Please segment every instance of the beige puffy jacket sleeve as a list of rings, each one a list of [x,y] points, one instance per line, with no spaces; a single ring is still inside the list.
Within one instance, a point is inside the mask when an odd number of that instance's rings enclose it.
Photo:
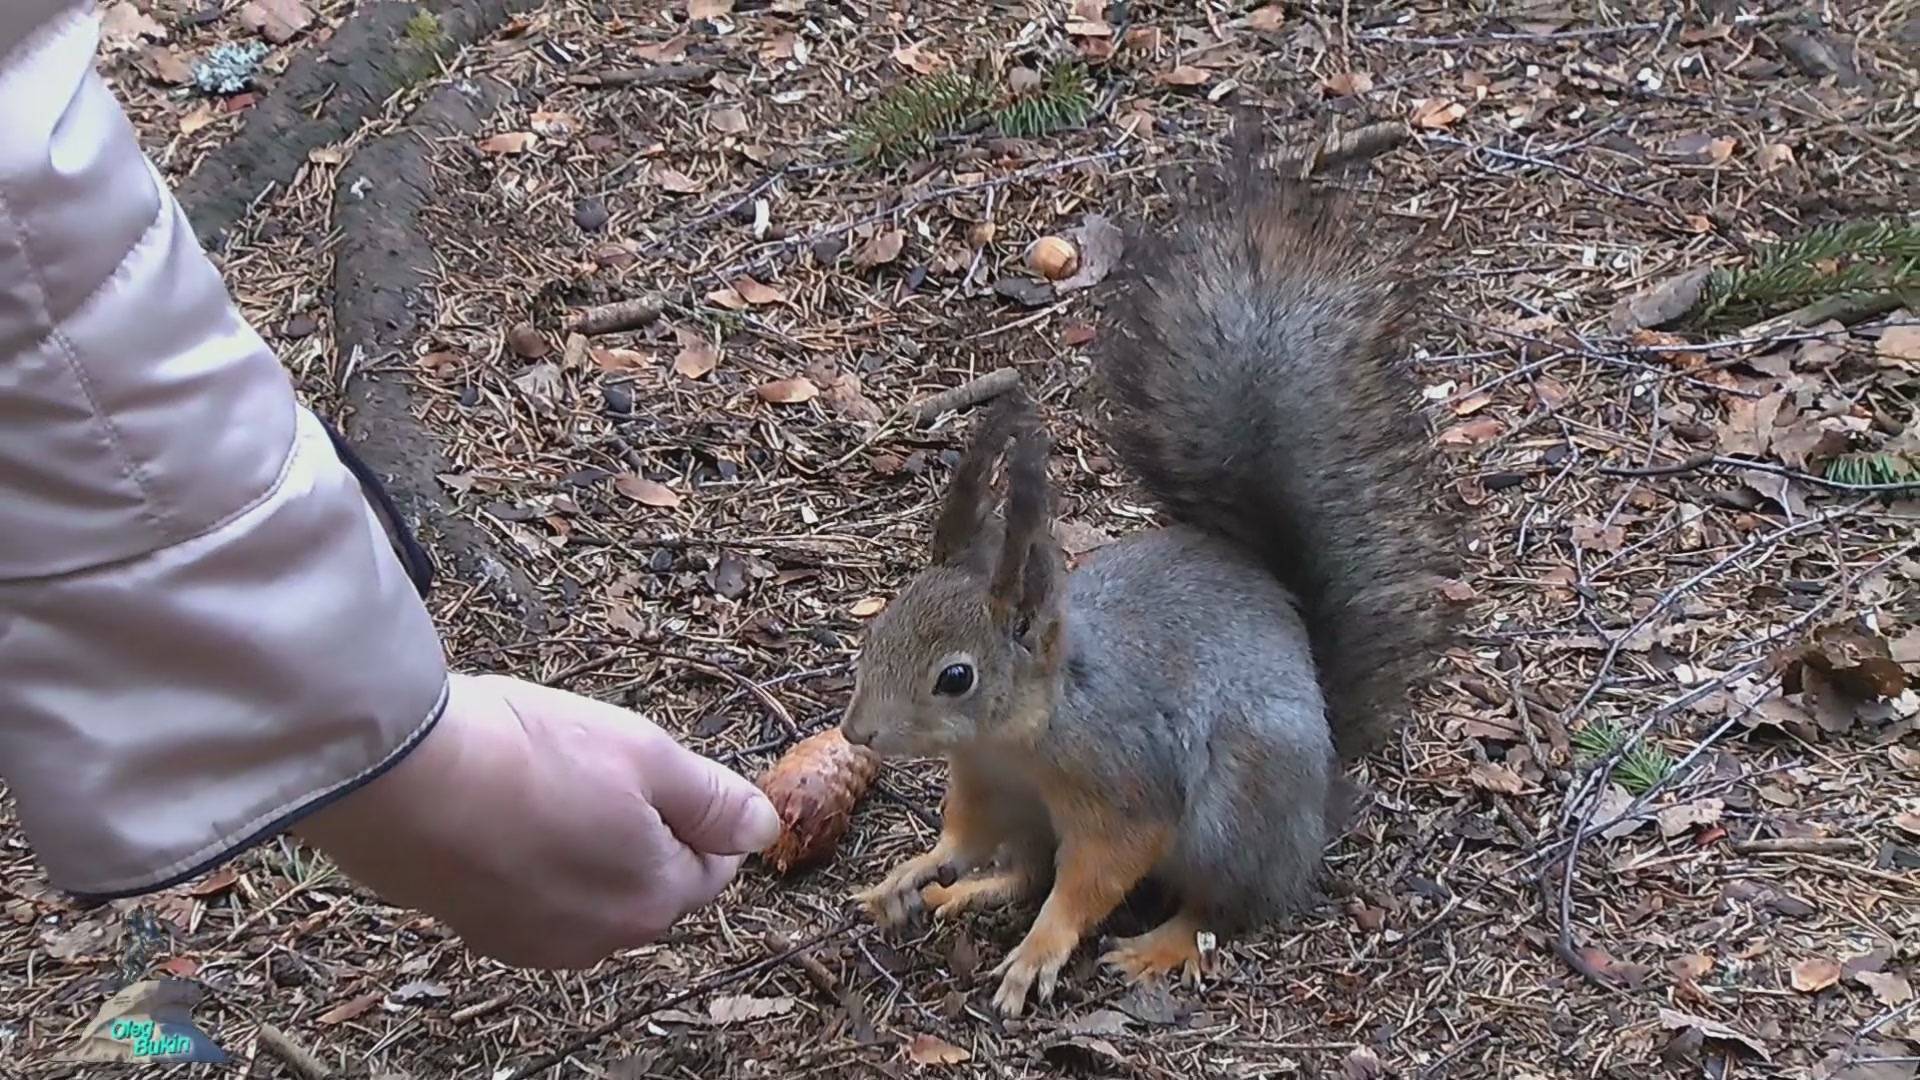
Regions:
[[[0,773],[15,800],[26,835],[56,887],[97,897],[139,894],[198,874],[378,774],[421,738],[444,706],[446,678],[441,644],[375,504],[331,444],[328,431],[298,403],[278,359],[242,318],[94,65],[98,15],[76,0],[0,0]]]

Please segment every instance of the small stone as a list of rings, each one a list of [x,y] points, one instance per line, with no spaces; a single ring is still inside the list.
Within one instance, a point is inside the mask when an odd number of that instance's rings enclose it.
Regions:
[[[588,232],[599,232],[607,223],[610,216],[603,199],[597,197],[588,197],[578,200],[574,209],[574,221],[581,230]]]
[[[607,383],[602,388],[602,395],[608,412],[617,415],[627,415],[632,411],[633,397],[631,389],[625,383]]]
[[[845,240],[838,236],[824,238],[812,245],[812,253],[815,260],[822,265],[831,265],[843,254],[847,246]]]
[[[293,339],[307,338],[318,330],[318,322],[310,315],[303,313],[289,319],[283,327],[282,332],[285,337]]]

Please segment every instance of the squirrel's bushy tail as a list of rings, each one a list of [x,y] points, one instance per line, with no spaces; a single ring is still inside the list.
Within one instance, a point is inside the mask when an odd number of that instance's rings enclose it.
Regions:
[[[1168,231],[1130,243],[1113,329],[1096,352],[1096,370],[1113,413],[1110,434],[1115,451],[1176,521],[1228,538],[1256,552],[1302,601],[1336,746],[1347,759],[1368,752],[1390,733],[1406,709],[1406,692],[1433,660],[1447,630],[1435,591],[1452,551],[1450,514],[1433,507],[1442,497],[1412,378],[1402,370],[1400,331],[1412,302],[1394,271],[1394,251],[1376,249],[1339,219],[1339,207],[1294,185],[1261,175],[1257,142],[1243,138],[1223,177],[1202,190]]]

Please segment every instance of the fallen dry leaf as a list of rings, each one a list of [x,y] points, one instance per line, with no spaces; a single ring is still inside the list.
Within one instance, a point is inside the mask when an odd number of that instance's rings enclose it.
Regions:
[[[662,508],[673,508],[681,505],[681,497],[665,485],[629,472],[618,477],[614,481],[614,488],[624,495],[647,506]]]
[[[1842,976],[1842,967],[1839,962],[1826,958],[1815,957],[1803,960],[1795,964],[1791,971],[1791,983],[1795,990],[1805,993],[1815,993],[1835,985]]]
[[[1662,1026],[1670,1030],[1695,1029],[1704,1037],[1721,1041],[1738,1043],[1765,1060],[1771,1060],[1764,1044],[1751,1036],[1720,1022],[1662,1007],[1659,1011],[1659,1019]]]
[[[903,67],[920,75],[927,76],[938,74],[946,65],[945,60],[934,51],[926,47],[926,43],[922,41],[903,46],[892,53],[892,59]]]
[[[1705,798],[1663,808],[1655,815],[1663,837],[1671,838],[1699,826],[1716,824],[1724,811],[1724,802],[1716,798]]]
[[[723,134],[742,134],[750,128],[745,114],[739,108],[723,107],[712,111],[708,118],[710,126],[716,131]]]
[[[1631,330],[1658,327],[1677,320],[1695,307],[1701,296],[1710,273],[1709,268],[1699,268],[1668,277],[1649,286],[1618,304],[1609,314],[1609,328],[1616,333],[1623,334]]]
[[[1877,342],[1876,355],[1881,359],[1901,364],[1910,363],[1920,363],[1920,325],[1895,325],[1884,330]]]
[[[1784,393],[1777,392],[1758,399],[1738,399],[1729,406],[1727,419],[1719,427],[1719,448],[1722,454],[1763,457],[1771,443],[1774,423],[1785,400]]]
[[[685,344],[676,357],[673,368],[676,373],[687,379],[700,379],[715,370],[720,358],[719,349],[711,342],[701,337]]]
[[[111,53],[139,48],[144,38],[162,42],[168,39],[168,30],[129,0],[123,0],[107,8],[100,17],[98,32],[103,50]]]
[[[748,303],[758,306],[785,302],[788,296],[780,290],[764,284],[749,276],[743,276],[732,283],[733,290]]]
[[[654,63],[674,63],[686,59],[688,47],[694,39],[689,35],[678,35],[657,43],[637,46],[632,50],[637,58]]]
[[[790,379],[778,380],[764,384],[757,388],[756,393],[763,401],[778,404],[798,404],[813,400],[819,393],[819,388],[809,379],[802,376]]]
[[[323,1025],[334,1025],[354,1019],[368,1012],[382,1000],[382,994],[375,992],[360,995],[333,1007],[316,1018],[316,1022]]]
[[[158,82],[178,86],[193,81],[192,66],[172,48],[154,45],[141,50],[137,63],[141,70]]]
[[[1374,85],[1372,77],[1366,71],[1339,72],[1326,79],[1322,85],[1326,93],[1333,96],[1351,96],[1364,94],[1370,91]]]
[[[313,22],[315,15],[301,0],[251,0],[239,9],[237,16],[242,25],[276,45],[290,40]]]
[[[910,1043],[907,1056],[917,1065],[952,1065],[969,1061],[972,1055],[968,1051],[936,1036],[924,1033],[916,1033]]]
[[[737,290],[731,287],[722,287],[706,294],[707,299],[719,306],[731,310],[743,310],[748,306],[746,301]]]
[[[689,18],[693,20],[708,20],[727,15],[733,11],[734,0],[689,0],[687,5]]]
[[[1285,23],[1285,12],[1283,6],[1278,4],[1269,4],[1249,12],[1245,17],[1247,28],[1261,32],[1272,32],[1281,29]]]
[[[1883,972],[1863,971],[1852,974],[1853,980],[1867,987],[1882,1004],[1890,1008],[1902,1007],[1914,998],[1914,991],[1906,979],[1898,974]]]
[[[539,142],[539,136],[532,132],[508,132],[494,135],[483,140],[477,146],[484,153],[496,155],[517,155],[527,152]]]
[[[1062,293],[1088,288],[1104,280],[1125,253],[1124,232],[1103,214],[1088,214],[1082,225],[1069,235],[1078,251],[1078,268],[1071,276],[1056,282],[1055,289]]]
[[[750,1021],[784,1015],[792,1011],[798,1002],[792,996],[759,997],[748,995],[723,995],[715,997],[708,1005],[708,1018],[711,1023],[718,1025]]]
[[[653,181],[663,190],[677,194],[696,194],[705,190],[705,184],[673,168],[661,166],[650,171]]]
[[[857,250],[853,258],[855,268],[865,269],[890,263],[900,255],[905,243],[905,233],[898,229],[885,229],[875,234]]]
[[[1169,71],[1161,74],[1156,77],[1161,84],[1176,86],[1199,86],[1211,80],[1213,73],[1205,69],[1189,65],[1181,65]]]
[[[1484,417],[1479,419],[1453,425],[1441,432],[1436,441],[1442,445],[1458,446],[1473,445],[1486,442],[1501,435],[1505,429],[1504,424],[1496,417]]]
[[[1504,765],[1493,763],[1475,763],[1468,771],[1468,778],[1477,787],[1503,794],[1520,795],[1525,789],[1524,781],[1515,773]]]
[[[1465,116],[1468,107],[1449,98],[1417,99],[1412,112],[1411,123],[1416,127],[1435,129],[1449,127]]]
[[[887,602],[884,598],[875,596],[864,598],[854,603],[849,610],[852,615],[859,618],[869,618],[880,613],[887,606]]]
[[[1892,820],[1895,826],[1916,837],[1920,837],[1920,813],[1907,812],[1896,815]]]

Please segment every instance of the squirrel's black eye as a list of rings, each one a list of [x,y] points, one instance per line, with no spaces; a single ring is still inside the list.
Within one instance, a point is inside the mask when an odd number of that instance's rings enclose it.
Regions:
[[[950,696],[964,695],[972,688],[974,681],[974,671],[970,665],[963,663],[955,663],[942,670],[936,680],[934,691],[937,695]]]

